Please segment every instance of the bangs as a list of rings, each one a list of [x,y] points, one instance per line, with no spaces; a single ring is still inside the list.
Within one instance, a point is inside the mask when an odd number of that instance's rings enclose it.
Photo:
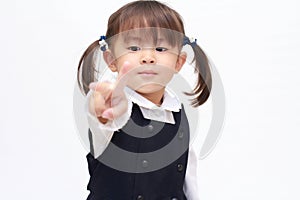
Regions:
[[[148,28],[138,28],[132,29],[119,33],[116,38],[122,38],[122,39],[125,43],[129,43],[132,41],[139,41],[139,43],[145,43],[160,44],[161,42],[165,42],[172,47],[181,47],[184,35],[181,33],[173,30],[162,28],[154,27],[150,27]]]

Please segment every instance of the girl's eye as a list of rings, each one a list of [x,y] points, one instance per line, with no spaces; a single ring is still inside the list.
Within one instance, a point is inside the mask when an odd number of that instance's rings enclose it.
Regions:
[[[155,50],[159,52],[163,52],[169,50],[167,48],[161,47],[156,47]]]
[[[141,48],[137,46],[131,46],[127,48],[131,51],[135,51],[133,52],[141,50]]]

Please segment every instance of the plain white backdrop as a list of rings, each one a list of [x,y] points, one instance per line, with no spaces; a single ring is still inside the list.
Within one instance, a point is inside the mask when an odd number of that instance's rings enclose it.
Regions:
[[[200,161],[199,171],[201,179],[200,197],[204,200],[251,200],[255,199],[292,200],[300,199],[299,187],[300,173],[299,146],[300,136],[300,96],[299,87],[300,63],[299,59],[300,47],[300,27],[299,0],[257,0],[250,1],[240,0],[213,0],[185,1],[165,0],[165,2],[180,13],[184,20],[187,35],[198,38],[198,42],[213,60],[222,78],[226,96],[226,119],[221,138],[213,152],[206,158]],[[1,59],[0,86],[1,97],[0,110],[0,199],[52,200],[57,199],[83,200],[87,195],[86,186],[89,178],[85,157],[87,153],[77,135],[74,123],[72,105],[77,64],[84,49],[106,31],[107,20],[111,13],[129,1],[122,0],[112,1],[89,0],[85,1],[73,0],[24,0],[0,2],[1,27],[0,40]]]

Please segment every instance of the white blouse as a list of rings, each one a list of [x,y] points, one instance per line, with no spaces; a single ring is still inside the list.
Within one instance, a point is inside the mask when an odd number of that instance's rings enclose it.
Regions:
[[[92,133],[93,140],[94,153],[94,157],[101,155],[108,145],[112,137],[114,132],[122,128],[126,124],[130,117],[132,109],[132,103],[136,103],[140,108],[142,112],[144,118],[173,124],[175,123],[172,112],[179,112],[181,108],[181,104],[177,96],[166,89],[164,94],[163,103],[159,106],[156,105],[131,89],[127,87],[124,89],[128,102],[128,109],[126,113],[119,117],[115,119],[104,124],[101,123],[89,110],[88,102],[90,97],[93,92],[91,91],[87,94],[86,109],[88,119],[89,127]],[[198,159],[194,149],[192,145],[190,144],[188,156],[188,162],[186,171],[186,175],[183,189],[186,196],[188,200],[200,200],[199,196],[198,181],[199,179],[197,171]]]

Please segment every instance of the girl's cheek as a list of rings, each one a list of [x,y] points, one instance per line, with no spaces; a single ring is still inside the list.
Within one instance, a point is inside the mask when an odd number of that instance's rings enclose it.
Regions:
[[[129,61],[125,61],[122,65],[119,72],[120,75],[123,75],[127,73],[133,68],[131,63]]]

